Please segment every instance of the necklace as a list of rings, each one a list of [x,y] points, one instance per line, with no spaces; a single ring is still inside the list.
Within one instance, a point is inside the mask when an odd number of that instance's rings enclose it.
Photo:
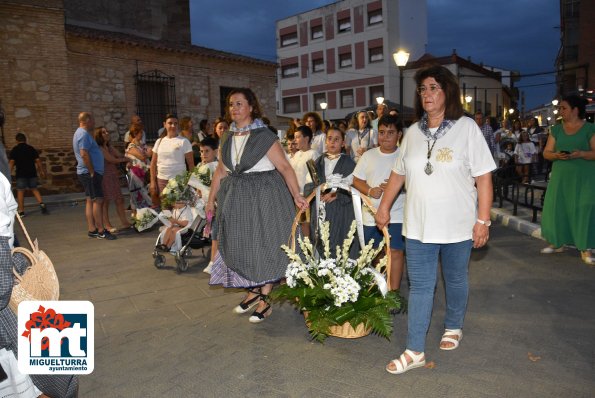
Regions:
[[[249,133],[245,135],[234,135],[234,142],[235,162],[235,166],[237,167],[239,163],[239,161],[243,153],[243,151],[247,141],[248,141],[248,137]],[[242,144],[241,144],[238,149],[238,140],[235,138],[240,138],[240,136],[242,140]]]
[[[427,155],[427,163],[424,170],[427,175],[431,175],[433,172],[433,167],[430,161],[431,156],[432,152],[437,140],[437,138],[435,138],[431,147],[430,146],[430,142],[428,139],[427,144],[428,148]]]

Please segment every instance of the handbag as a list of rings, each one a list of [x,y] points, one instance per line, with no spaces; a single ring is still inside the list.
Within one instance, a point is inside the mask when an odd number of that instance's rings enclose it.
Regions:
[[[21,301],[53,301],[59,299],[59,281],[53,265],[50,259],[45,252],[39,249],[37,238],[33,243],[21,218],[17,213],[17,218],[28,241],[31,247],[31,250],[21,247],[13,248],[12,253],[20,253],[24,255],[31,264],[21,276],[13,267],[13,273],[15,277],[15,282],[12,292],[9,307],[15,314],[18,314],[18,307]]]

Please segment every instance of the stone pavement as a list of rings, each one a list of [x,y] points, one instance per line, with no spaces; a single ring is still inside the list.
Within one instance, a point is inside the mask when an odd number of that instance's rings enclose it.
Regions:
[[[168,268],[157,270],[150,255],[158,232],[121,234],[115,242],[87,238],[83,206],[62,205],[49,200],[51,215],[43,216],[33,207],[24,220],[31,234],[39,238],[41,248],[47,252],[56,267],[60,279],[62,299],[93,301],[96,316],[95,369],[91,375],[81,377],[80,397],[445,397],[593,397],[595,393],[595,268],[581,263],[577,250],[549,256],[538,254],[545,243],[495,222],[489,247],[474,251],[470,267],[470,298],[463,340],[459,349],[450,352],[438,350],[444,312],[443,283],[438,284],[432,323],[427,339],[426,358],[436,366],[414,370],[398,377],[384,371],[385,364],[404,350],[407,316],[395,316],[395,330],[390,342],[374,335],[354,340],[329,338],[324,345],[310,341],[302,316],[288,305],[275,305],[273,315],[260,325],[249,324],[247,317],[232,314],[231,309],[242,299],[243,293],[208,286],[208,275],[201,272],[206,263],[200,252],[195,254],[187,273],[175,274],[173,257],[167,257]]]

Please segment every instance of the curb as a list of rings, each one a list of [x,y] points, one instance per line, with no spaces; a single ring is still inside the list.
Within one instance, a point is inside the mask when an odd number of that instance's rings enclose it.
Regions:
[[[490,211],[492,221],[498,221],[503,225],[518,231],[522,233],[538,239],[545,240],[541,235],[541,228],[539,224],[536,224],[516,216],[511,215],[509,211],[499,208],[492,208]]]

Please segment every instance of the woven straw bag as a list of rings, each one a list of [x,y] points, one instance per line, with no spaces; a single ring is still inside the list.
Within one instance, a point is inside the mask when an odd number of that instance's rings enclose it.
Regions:
[[[18,247],[13,249],[12,253],[22,253],[32,265],[21,275],[14,269],[15,280],[9,305],[10,309],[17,315],[19,303],[23,301],[47,301],[58,300],[59,296],[59,281],[53,265],[51,261],[45,252],[39,249],[37,239],[33,243],[21,219],[17,213],[17,218],[28,241],[32,249],[32,251],[22,247]]]

